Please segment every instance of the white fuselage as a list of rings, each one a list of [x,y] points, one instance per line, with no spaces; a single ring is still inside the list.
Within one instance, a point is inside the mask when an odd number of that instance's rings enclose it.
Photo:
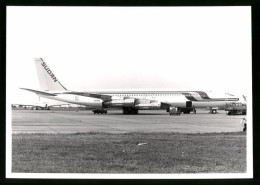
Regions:
[[[184,91],[162,90],[137,90],[117,90],[97,91],[99,90],[91,91],[70,91],[65,88],[60,82],[50,68],[42,58],[36,58],[35,61],[38,76],[41,90],[30,89],[26,88],[20,88],[28,91],[33,92],[45,98],[52,99],[74,104],[83,105],[89,108],[123,108],[123,113],[138,113],[137,110],[164,109],[168,110],[171,107],[176,107],[184,109],[215,107],[225,106],[229,104],[238,100],[235,96],[227,93],[217,94],[207,93],[203,91]]]
[[[238,100],[238,97],[228,95],[224,93],[220,94],[205,93],[204,91],[86,91],[89,93],[111,96],[111,100],[108,107],[123,107],[127,105],[120,103],[121,101],[132,100],[136,100],[134,107],[137,109],[166,109],[161,104],[166,104],[175,107],[179,107],[183,108],[187,107],[187,102],[192,102],[188,105],[193,108],[219,107],[222,107],[230,104]],[[51,99],[57,100],[74,104],[83,105],[90,108],[102,108],[103,100],[99,98],[89,97],[76,94],[67,94],[71,91],[64,91],[67,93],[61,92],[53,92],[57,96],[46,96],[40,95],[40,96]]]

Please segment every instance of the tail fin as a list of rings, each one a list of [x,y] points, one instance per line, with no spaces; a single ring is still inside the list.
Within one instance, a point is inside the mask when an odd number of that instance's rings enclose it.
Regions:
[[[40,86],[41,90],[48,91],[62,91],[67,90],[58,80],[57,78],[47,65],[43,60],[42,58],[36,58],[35,60],[36,68],[38,76]]]

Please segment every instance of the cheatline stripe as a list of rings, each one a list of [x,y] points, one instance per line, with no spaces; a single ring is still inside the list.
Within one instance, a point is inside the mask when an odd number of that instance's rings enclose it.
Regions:
[[[117,92],[63,92],[62,94],[72,94],[93,97],[99,98],[102,96],[111,96],[108,94],[143,94],[144,96],[148,94],[181,94],[185,96],[188,100],[193,101],[232,101],[236,101],[239,99],[237,98],[210,98],[205,92],[201,91],[162,91],[152,91],[148,92],[142,91],[141,92],[137,91],[133,91],[125,92],[119,91]],[[196,92],[202,98],[197,99],[193,96],[194,92]],[[60,94],[61,93],[54,93],[56,94]]]
[[[97,94],[104,94],[102,95],[109,94],[145,94],[143,95],[152,94],[177,94],[188,93],[192,94],[192,92],[197,92],[195,91],[81,91],[83,92],[79,92],[83,94],[83,93],[92,94],[90,93]]]
[[[240,99],[236,98],[213,98],[209,100],[213,101],[237,101]]]

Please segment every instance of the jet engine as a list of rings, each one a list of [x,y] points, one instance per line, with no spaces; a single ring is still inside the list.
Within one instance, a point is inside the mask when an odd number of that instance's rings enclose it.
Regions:
[[[107,102],[103,102],[104,107],[134,107],[135,105],[135,99],[122,99],[118,100],[114,100]]]
[[[153,102],[151,103],[143,104],[139,104],[135,105],[136,108],[140,110],[153,110],[160,109],[161,105],[161,103],[159,102]]]

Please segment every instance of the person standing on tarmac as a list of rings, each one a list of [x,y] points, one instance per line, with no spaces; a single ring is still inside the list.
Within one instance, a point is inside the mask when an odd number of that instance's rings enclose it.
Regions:
[[[246,118],[242,118],[241,123],[241,124],[243,127],[243,132],[247,131],[246,130],[247,124],[247,122]]]

